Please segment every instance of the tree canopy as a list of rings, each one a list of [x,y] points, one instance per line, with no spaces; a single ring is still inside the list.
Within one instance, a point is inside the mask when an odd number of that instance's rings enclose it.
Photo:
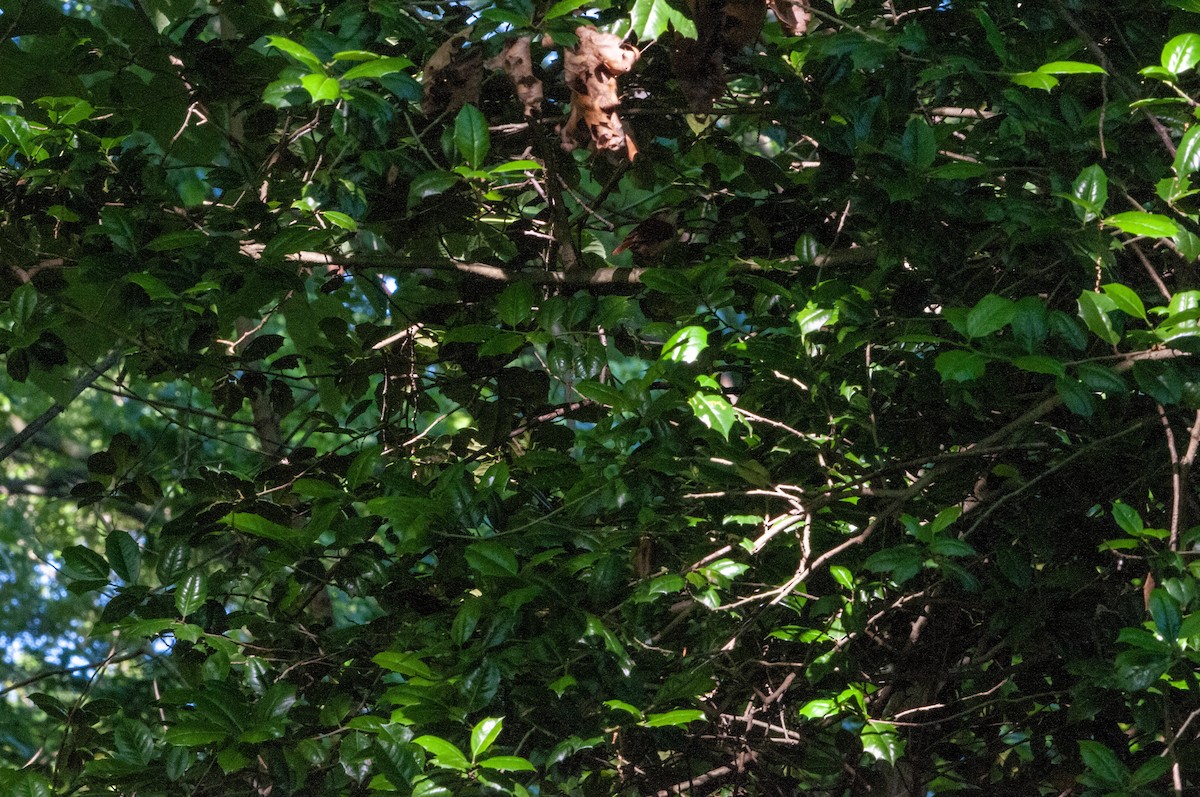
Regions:
[[[0,592],[7,670],[0,707],[0,791],[17,795],[646,795],[1186,794],[1200,787],[1200,504],[1193,469],[1200,446],[1200,193],[1200,4],[1194,0],[495,0],[12,1],[0,3],[0,404],[6,423],[0,446]]]

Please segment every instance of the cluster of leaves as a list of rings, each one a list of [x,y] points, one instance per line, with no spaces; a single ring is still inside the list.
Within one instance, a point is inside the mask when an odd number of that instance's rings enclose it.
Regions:
[[[27,0],[0,14],[0,336],[17,435],[1,449],[14,522],[54,525],[34,540],[5,531],[5,556],[43,556],[70,596],[44,584],[48,567],[20,566],[5,591],[58,605],[57,635],[88,633],[73,660],[3,687],[39,735],[0,735],[0,789],[12,794],[478,794],[938,794],[979,787],[1031,794],[1155,794],[1200,784],[1196,666],[1200,661],[1200,506],[1190,478],[1200,442],[1197,348],[1200,319],[1197,86],[1200,10],[1193,2],[804,3],[533,0],[97,3],[68,17],[58,2]],[[582,25],[636,41],[641,55],[619,81],[630,162],[559,146],[576,86],[563,82],[563,49],[578,46]],[[545,90],[537,106],[500,71],[474,73],[469,101],[429,104],[430,64],[492,63],[520,39]],[[670,207],[685,235],[645,269],[614,250],[633,224]],[[762,25],[719,35],[703,92],[671,64],[721,14]],[[53,471],[63,489],[23,489]],[[27,453],[36,445],[87,468]],[[774,17],[804,12],[808,30]]]

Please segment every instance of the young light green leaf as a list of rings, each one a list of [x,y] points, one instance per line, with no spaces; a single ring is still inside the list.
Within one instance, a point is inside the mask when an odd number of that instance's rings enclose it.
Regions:
[[[323,73],[323,66],[319,58],[309,49],[298,43],[281,36],[271,35],[266,37],[269,45],[291,56],[309,68],[313,73]]]
[[[1162,49],[1161,58],[1162,67],[1172,75],[1177,75],[1195,67],[1200,60],[1200,35],[1193,33],[1185,33],[1174,37],[1167,42]]]
[[[477,107],[468,103],[462,107],[456,117],[454,129],[454,137],[455,145],[460,155],[469,166],[474,169],[480,168],[490,148],[490,136],[487,125],[487,120]]]
[[[433,763],[437,766],[462,771],[469,769],[471,765],[464,754],[452,743],[442,738],[430,735],[425,735],[414,739],[414,743],[422,747],[434,757]]]
[[[493,744],[501,732],[503,725],[503,717],[498,718],[485,718],[475,725],[471,732],[470,741],[472,758],[473,762]]]
[[[838,584],[848,589],[854,589],[854,578],[853,574],[848,568],[838,565],[830,566],[830,574]]]
[[[1009,76],[1012,82],[1026,87],[1049,91],[1059,84],[1058,79],[1051,74],[1039,72],[1021,72]]]
[[[633,716],[640,721],[644,718],[642,712],[634,706],[624,701],[614,699],[602,702],[607,707],[625,712]]]
[[[1101,290],[1113,301],[1115,307],[1128,315],[1146,320],[1146,312],[1144,304],[1138,295],[1131,289],[1123,284],[1111,283],[1101,286]]]
[[[310,94],[314,102],[333,101],[341,98],[341,85],[337,79],[320,73],[314,73],[301,77],[301,84]]]
[[[660,359],[669,362],[694,363],[708,344],[708,333],[703,327],[695,326],[685,326],[675,333],[665,342]]]
[[[684,37],[693,39],[697,38],[697,30],[692,19],[675,8],[666,0],[636,0],[630,11],[630,19],[633,32],[640,42],[646,42],[660,38],[670,27]]]
[[[361,78],[377,78],[402,71],[415,65],[409,59],[401,57],[389,57],[365,62],[351,68],[342,76],[342,80],[351,80]]]
[[[688,402],[695,415],[705,426],[718,432],[726,440],[736,418],[736,414],[731,404],[722,396],[700,391],[689,397]]]
[[[536,769],[530,761],[524,758],[516,756],[496,756],[478,762],[479,767],[485,769],[508,772],[515,771],[536,771]]]
[[[1036,72],[1043,74],[1107,74],[1103,68],[1094,64],[1076,61],[1053,61],[1040,66]]]
[[[543,17],[543,21],[548,21],[566,15],[587,4],[591,0],[559,0],[548,9]]]
[[[704,719],[704,711],[689,709],[677,709],[665,712],[649,714],[641,725],[649,728],[660,727],[683,726],[695,721]]]
[[[1172,237],[1178,233],[1178,225],[1171,219],[1163,215],[1139,211],[1129,211],[1105,218],[1104,223],[1132,235],[1155,237]]]

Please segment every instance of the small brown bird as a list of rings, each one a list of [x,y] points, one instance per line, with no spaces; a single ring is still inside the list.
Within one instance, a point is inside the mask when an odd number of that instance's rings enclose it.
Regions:
[[[612,254],[617,255],[627,250],[631,252],[636,261],[652,260],[661,254],[672,244],[679,240],[681,232],[678,226],[678,210],[672,209],[656,213],[634,227],[613,250]]]

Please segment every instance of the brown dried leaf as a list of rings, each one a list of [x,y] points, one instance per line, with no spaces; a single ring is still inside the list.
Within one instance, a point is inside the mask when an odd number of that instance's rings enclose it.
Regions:
[[[618,114],[620,104],[617,77],[630,71],[640,56],[638,51],[615,36],[588,26],[581,26],[576,31],[580,43],[564,52],[564,80],[572,93],[570,114],[560,131],[563,147],[567,152],[588,144],[601,151],[623,153],[632,161],[637,151]]]
[[[532,69],[531,40],[527,35],[508,41],[498,55],[484,63],[488,69],[503,69],[510,79],[518,96],[525,108],[525,117],[531,117],[540,115],[544,95],[542,82],[534,76]]]
[[[448,110],[453,112],[468,103],[475,103],[479,98],[483,75],[482,48],[472,43],[469,38],[472,28],[468,27],[451,37],[438,48],[425,64],[423,72],[424,92],[422,111],[427,116],[434,116]]]
[[[806,33],[811,18],[810,5],[810,0],[768,0],[768,4],[783,28],[790,35],[802,35]]]
[[[722,39],[727,48],[738,49],[752,44],[757,41],[765,21],[766,11],[766,0],[725,0],[717,4],[723,6],[724,16],[722,28]]]

